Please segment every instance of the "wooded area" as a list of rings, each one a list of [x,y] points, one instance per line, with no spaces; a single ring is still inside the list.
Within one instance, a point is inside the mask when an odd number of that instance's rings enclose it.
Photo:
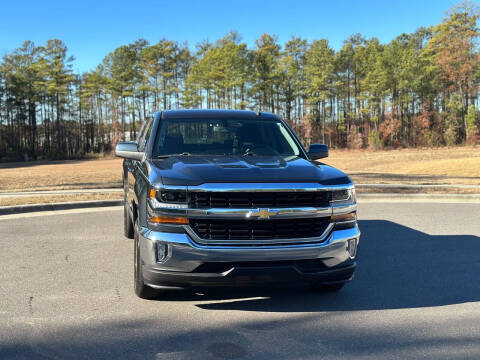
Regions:
[[[480,72],[478,7],[465,3],[448,12],[441,24],[399,36],[386,45],[373,38],[367,39],[358,33],[345,40],[341,49],[335,52],[326,39],[309,41],[294,37],[281,47],[275,36],[265,33],[256,40],[254,48],[249,48],[234,31],[214,43],[205,42],[197,44],[194,52],[188,45],[164,39],[153,45],[142,39],[119,47],[105,57],[95,70],[75,75],[72,70],[73,58],[67,56],[67,46],[59,39],[48,40],[46,44],[38,46],[29,41],[3,57],[0,63],[0,160],[83,157],[87,154],[110,152],[116,142],[126,137],[133,138],[147,115],[156,110],[180,108],[217,108],[250,109],[274,112],[288,120],[305,142],[323,142],[333,147],[370,148],[480,144],[478,103]]]

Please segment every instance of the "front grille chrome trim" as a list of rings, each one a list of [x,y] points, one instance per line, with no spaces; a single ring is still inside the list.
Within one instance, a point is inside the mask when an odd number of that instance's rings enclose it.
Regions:
[[[197,186],[187,186],[187,191],[208,192],[294,192],[317,191],[324,191],[354,188],[354,183],[334,185],[322,185],[318,183],[205,183]]]
[[[186,213],[189,218],[204,218],[229,219],[248,219],[253,209],[254,210],[259,210],[262,208],[254,209],[249,208],[243,209],[221,208],[212,208],[210,209],[188,209]],[[269,210],[276,213],[270,219],[291,218],[301,218],[324,217],[330,217],[332,214],[332,208],[330,207],[323,208],[305,207],[301,207],[297,208],[269,208]],[[264,221],[260,219],[257,221]]]
[[[241,208],[237,209],[233,208],[210,208],[206,209],[190,208],[153,208],[149,202],[148,211],[151,214],[170,216],[183,216],[195,218],[200,218],[229,219],[248,219],[253,209],[254,210],[260,210],[266,208]],[[325,217],[330,217],[335,210],[330,207],[317,208],[315,207],[293,207],[289,208],[267,208],[271,211],[276,214],[270,217],[272,219],[306,218]],[[337,212],[342,212],[340,207]],[[261,218],[259,221],[263,221]]]
[[[205,246],[210,246],[224,245],[239,247],[264,246],[286,245],[305,244],[311,244],[320,243],[324,241],[329,236],[332,231],[334,227],[334,223],[330,223],[319,237],[303,238],[281,239],[253,240],[217,240],[203,239],[198,236],[192,228],[188,225],[184,225],[184,229],[193,241],[198,244]]]

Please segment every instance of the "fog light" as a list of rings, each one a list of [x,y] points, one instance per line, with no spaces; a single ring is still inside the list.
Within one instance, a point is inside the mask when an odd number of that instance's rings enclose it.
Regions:
[[[167,244],[163,243],[157,243],[156,248],[157,246],[157,262],[163,262],[166,260],[168,253],[168,249]]]
[[[347,242],[347,250],[351,258],[353,258],[356,256],[357,246],[357,239],[355,238],[351,239],[350,238]]]

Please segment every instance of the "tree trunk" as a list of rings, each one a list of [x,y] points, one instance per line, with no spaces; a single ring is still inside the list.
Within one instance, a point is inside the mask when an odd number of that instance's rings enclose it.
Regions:
[[[326,114],[326,109],[325,105],[326,103],[325,98],[322,102],[322,143],[325,144],[325,132],[326,120],[325,122]]]
[[[59,95],[57,91],[56,96],[56,136],[57,148],[57,152],[61,152],[61,148],[62,140],[61,142],[60,123],[60,112],[59,99]]]

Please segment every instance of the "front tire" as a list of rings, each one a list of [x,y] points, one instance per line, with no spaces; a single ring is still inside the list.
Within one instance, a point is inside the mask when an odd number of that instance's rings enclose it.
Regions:
[[[134,239],[134,227],[131,215],[130,214],[128,203],[126,199],[124,201],[124,236],[130,239]]]
[[[142,267],[143,265],[140,252],[139,236],[138,227],[138,220],[136,220],[134,228],[134,288],[135,294],[139,297],[143,299],[152,299],[158,297],[158,291],[144,284]]]

